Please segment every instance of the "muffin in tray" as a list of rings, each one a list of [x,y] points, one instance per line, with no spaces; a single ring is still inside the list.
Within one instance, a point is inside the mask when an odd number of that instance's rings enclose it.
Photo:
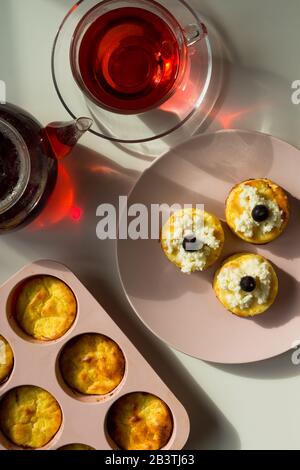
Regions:
[[[4,395],[0,402],[0,427],[4,435],[14,444],[20,447],[34,449],[41,448],[51,441],[60,428],[62,421],[62,414],[60,406],[54,397],[45,390],[35,386],[21,386],[11,390]]]
[[[63,451],[88,451],[95,450],[94,448],[85,444],[76,443],[72,444],[69,444],[61,447],[56,450]]]
[[[189,274],[196,271],[204,271],[214,264],[218,259],[222,251],[224,243],[224,232],[221,223],[217,217],[205,211],[194,208],[187,208],[172,214],[162,230],[161,237],[161,245],[166,257],[184,273]]]
[[[287,195],[283,189],[273,182],[267,179],[256,179],[243,182],[235,186],[231,191],[226,202],[226,219],[228,224],[231,229],[238,237],[247,242],[255,244],[265,244],[271,242],[281,235],[287,226],[290,216],[290,209]]]
[[[62,351],[59,361],[61,373],[63,378],[69,387],[82,394],[89,395],[104,395],[110,393],[119,385],[123,378],[125,370],[125,358],[119,346],[111,339],[103,335],[92,333],[79,335],[68,342]]]
[[[227,259],[216,273],[213,284],[214,289],[217,297],[227,310],[241,317],[252,317],[263,313],[271,307],[277,297],[278,291],[278,279],[274,269],[270,262],[262,256],[250,253],[243,253],[232,256]]]
[[[75,319],[77,311],[77,303],[74,295],[70,288],[62,281],[52,276],[36,276],[24,282],[21,286],[17,294],[15,310],[15,320],[23,331],[36,340],[47,341],[58,339],[66,333],[72,325]]]
[[[12,371],[14,364],[14,359],[13,352],[8,342],[4,337],[0,335],[0,385],[4,383],[9,377]]]
[[[173,431],[173,420],[171,412],[166,403],[156,396],[148,393],[140,392],[135,392],[126,395],[120,398],[113,404],[108,413],[107,420],[107,429],[111,438],[120,449],[127,450],[157,450],[163,448],[169,441]]]

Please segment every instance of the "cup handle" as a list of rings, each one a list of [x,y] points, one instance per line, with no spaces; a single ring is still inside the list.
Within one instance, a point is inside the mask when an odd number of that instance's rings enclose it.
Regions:
[[[203,39],[207,36],[208,32],[206,26],[202,23],[201,22],[197,24],[189,24],[184,30],[184,35],[188,46],[192,46],[193,45],[197,42]]]

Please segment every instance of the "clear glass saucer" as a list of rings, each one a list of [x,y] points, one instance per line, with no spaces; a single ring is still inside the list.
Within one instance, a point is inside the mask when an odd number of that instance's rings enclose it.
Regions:
[[[189,61],[183,78],[173,94],[165,101],[156,108],[137,114],[120,114],[102,108],[84,94],[73,77],[70,60],[70,49],[75,30],[78,24],[87,13],[98,4],[100,0],[81,0],[71,8],[61,25],[54,42],[52,56],[52,74],[55,87],[58,95],[65,108],[74,120],[81,115],[92,117],[94,123],[90,130],[91,133],[108,140],[123,143],[141,143],[164,137],[181,127],[185,123],[199,110],[205,101],[211,85],[213,68],[212,49],[209,35],[189,47]],[[169,10],[178,22],[187,26],[193,24],[202,22],[202,18],[183,0],[159,0],[160,4]],[[207,115],[207,108],[206,103],[202,118]],[[128,5],[131,0],[126,0],[123,5]]]

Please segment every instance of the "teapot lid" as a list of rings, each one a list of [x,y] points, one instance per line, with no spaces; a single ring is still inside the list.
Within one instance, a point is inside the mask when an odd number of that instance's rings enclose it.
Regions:
[[[10,124],[6,121],[0,118],[0,214],[1,214],[11,208],[22,196],[27,186],[29,179],[31,166],[30,163],[30,158],[27,146],[23,138],[17,130]]]

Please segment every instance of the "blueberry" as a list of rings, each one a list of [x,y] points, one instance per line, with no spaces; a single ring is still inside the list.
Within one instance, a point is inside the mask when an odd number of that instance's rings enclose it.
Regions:
[[[246,292],[250,292],[249,293],[254,291],[256,287],[256,282],[254,278],[250,276],[246,276],[241,279],[240,284],[241,289]]]
[[[199,249],[196,237],[192,234],[192,235],[185,236],[183,242],[183,247],[185,251],[190,252],[197,252]]]
[[[264,205],[259,205],[255,206],[252,212],[252,218],[257,222],[262,222],[268,219],[269,215],[269,209]]]

